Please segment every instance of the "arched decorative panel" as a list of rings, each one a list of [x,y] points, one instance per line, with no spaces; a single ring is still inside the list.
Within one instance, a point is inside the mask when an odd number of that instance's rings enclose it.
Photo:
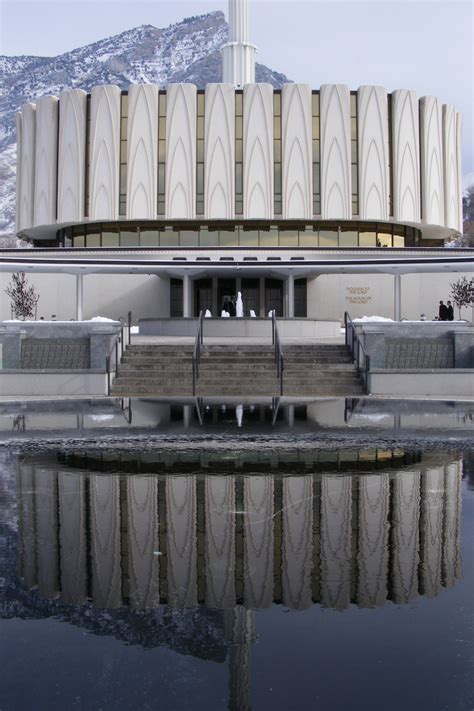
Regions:
[[[274,183],[273,174],[273,87],[269,84],[245,84],[243,96],[243,181],[244,215],[246,219],[260,218],[270,220],[273,216]]]
[[[373,219],[388,220],[389,214],[388,203],[389,189],[388,131],[387,93],[384,88],[377,86],[361,86],[358,91],[358,140],[359,176],[359,215],[361,219]]]
[[[87,578],[87,540],[86,517],[85,484],[85,478],[82,473],[78,474],[62,471],[58,479],[59,515],[59,535],[61,570],[61,599],[68,604],[79,605],[85,601],[88,593]]]
[[[205,478],[205,528],[206,592],[206,606],[215,609],[225,609],[234,608],[236,604],[235,580],[235,478],[230,476],[218,477],[212,475]]]
[[[313,549],[312,541],[313,513],[313,475],[301,477],[292,476],[283,479],[283,535],[282,558],[282,587],[284,604],[291,609],[304,609],[310,607],[312,603],[311,578]]]
[[[343,476],[323,475],[321,482],[321,601],[322,607],[328,607],[340,610],[347,608],[350,604],[351,598],[351,557],[352,546],[351,537],[352,525],[351,521],[352,507],[352,476]]]
[[[273,557],[274,553],[273,504],[273,478],[253,475],[244,479],[244,509],[246,513],[244,520],[244,599],[246,607],[257,608],[267,608],[272,605],[273,597]]]
[[[234,215],[235,191],[235,93],[232,84],[207,84],[205,93],[205,216],[210,219],[219,218],[232,219]]]
[[[168,558],[167,562],[168,568],[168,601],[170,605],[180,608],[197,607],[197,532],[196,523],[197,511],[196,480],[195,476],[168,476],[166,482],[167,550]]]
[[[122,603],[121,539],[120,506],[120,476],[103,476],[93,474],[90,478],[91,546],[92,576],[92,596],[95,608],[118,608]]]
[[[34,225],[43,225],[55,223],[56,218],[57,154],[58,109],[59,99],[54,96],[44,96],[37,100],[36,107],[36,145],[35,174]]]
[[[19,230],[34,226],[34,209],[35,156],[36,130],[36,104],[28,103],[22,107],[21,133],[21,159],[19,201]]]
[[[59,571],[58,528],[58,511],[57,478],[56,472],[49,469],[35,468],[35,492],[34,496],[36,523],[36,536],[38,575],[38,590],[40,595],[45,598],[54,598],[59,594],[60,586],[58,571]]]
[[[127,162],[127,219],[156,219],[157,209],[157,173],[158,151],[158,87],[151,84],[130,85],[128,91]]]
[[[393,582],[392,592],[393,601],[398,604],[403,604],[418,597],[419,543],[420,472],[403,470],[394,474],[392,489],[392,506],[393,514],[391,522],[392,552],[390,577]]]
[[[390,491],[388,473],[380,473],[364,476],[359,478],[359,521],[358,566],[357,601],[361,607],[372,607],[384,605],[387,595],[388,551],[388,533],[389,501]]]
[[[461,500],[462,466],[459,462],[455,462],[445,467],[444,478],[445,501],[444,499],[443,546],[442,581],[444,586],[453,587],[456,581],[461,575],[461,533],[460,529],[461,523]]]
[[[16,122],[16,181],[15,228],[17,233],[20,229],[21,222],[20,217],[20,207],[21,185],[21,164],[22,142],[22,116],[21,111],[17,111],[15,116]]]
[[[421,573],[420,580],[422,593],[429,597],[434,597],[439,594],[441,587],[443,541],[443,509],[444,487],[444,470],[442,466],[425,470],[422,475],[421,492],[421,511],[420,524],[423,535],[421,542],[421,562],[420,569]]]
[[[443,123],[443,149],[444,171],[444,193],[445,215],[445,226],[458,230],[458,207],[460,196],[458,193],[457,170],[456,129],[456,113],[454,107],[450,105],[443,105],[442,109]]]
[[[303,84],[285,84],[282,89],[282,208],[283,218],[312,218],[312,195],[313,191],[312,178],[312,98],[310,86]]]
[[[457,190],[459,196],[457,210],[458,210],[457,229],[459,232],[463,232],[463,215],[462,192],[462,124],[463,118],[461,113],[456,112],[456,152],[457,174]]]
[[[398,90],[392,93],[392,141],[393,201],[394,219],[398,221],[420,222],[420,175],[419,118],[418,101],[414,91]]]
[[[81,90],[75,89],[61,93],[59,107],[58,203],[58,222],[79,221],[84,220],[85,184],[86,117],[87,94]]]
[[[196,87],[192,84],[169,84],[167,92],[167,104],[166,135],[167,147],[166,176],[166,217],[180,219],[194,219],[196,214]]]
[[[428,224],[444,225],[444,191],[443,168],[442,131],[442,114],[441,105],[438,99],[434,97],[423,97],[420,101],[421,153],[422,216],[422,221]]]
[[[90,205],[89,216],[91,220],[106,219],[118,219],[119,209],[120,142],[120,107],[121,91],[116,85],[94,86],[91,93],[90,157]]]
[[[338,218],[343,219],[352,219],[351,195],[350,108],[350,93],[348,87],[344,85],[322,85],[320,91],[321,154],[321,213],[322,219]]]
[[[155,553],[159,549],[158,486],[156,477],[131,476],[127,478],[128,541],[129,581],[129,594],[131,607],[137,609],[157,608],[159,602],[159,558]]]

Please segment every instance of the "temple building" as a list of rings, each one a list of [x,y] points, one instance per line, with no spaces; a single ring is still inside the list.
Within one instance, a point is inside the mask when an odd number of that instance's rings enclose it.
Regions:
[[[135,319],[197,316],[204,308],[219,317],[225,300],[241,292],[246,316],[265,317],[272,308],[278,316],[318,319],[342,319],[345,309],[355,316],[373,312],[397,319],[437,315],[437,300],[448,297],[452,272],[472,272],[473,251],[443,251],[443,241],[462,232],[461,155],[461,114],[434,96],[417,97],[412,90],[398,89],[390,93],[381,86],[324,85],[316,90],[305,84],[287,83],[278,91],[269,84],[255,82],[256,47],[249,42],[246,0],[229,0],[229,42],[222,47],[223,81],[198,90],[193,84],[170,84],[166,89],[153,84],[133,84],[124,92],[117,86],[94,86],[90,94],[75,88],[25,104],[17,116],[17,235],[33,244],[34,250],[0,252],[0,275],[5,284],[11,271],[27,271],[39,290],[41,315],[80,319],[98,314],[118,318],[131,309]],[[9,305],[4,301],[0,318],[10,318]]]

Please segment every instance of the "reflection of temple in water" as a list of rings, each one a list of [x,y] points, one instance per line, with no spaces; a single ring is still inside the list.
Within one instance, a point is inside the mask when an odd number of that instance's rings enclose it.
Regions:
[[[252,609],[268,608],[275,601],[293,609],[303,609],[315,602],[341,610],[352,602],[364,607],[380,606],[387,599],[403,604],[420,594],[435,597],[443,586],[451,586],[460,574],[459,529],[461,468],[458,462],[432,467],[427,459],[405,468],[362,474],[309,473],[283,477],[235,474],[226,476],[165,474],[146,476],[78,472],[66,467],[61,470],[39,460],[26,460],[19,466],[20,530],[20,575],[28,587],[36,586],[44,597],[60,595],[65,602],[77,605],[90,598],[97,608],[115,608],[125,604],[135,609],[153,608],[164,602],[181,609],[203,604],[212,609],[233,609],[237,604]]]
[[[423,456],[418,463],[366,473],[299,472],[291,476],[233,473],[228,475],[163,473],[152,475],[131,475],[84,472],[40,458],[22,461],[18,470],[19,520],[19,575],[28,589],[37,586],[39,595],[77,606],[91,599],[95,609],[128,607],[132,610],[152,610],[163,604],[184,610],[203,604],[209,609],[223,611],[222,632],[229,649],[232,697],[235,708],[246,708],[245,696],[248,692],[250,647],[256,636],[254,610],[269,607],[275,602],[299,611],[315,603],[342,611],[352,603],[365,607],[381,606],[387,599],[401,605],[421,595],[435,597],[443,587],[451,587],[461,575],[460,540],[461,464],[438,455],[436,460]]]

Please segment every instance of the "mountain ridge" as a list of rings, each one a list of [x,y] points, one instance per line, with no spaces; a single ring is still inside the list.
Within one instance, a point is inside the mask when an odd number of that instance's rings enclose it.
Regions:
[[[150,24],[140,25],[120,33],[52,57],[29,55],[9,56],[0,54],[0,96],[1,100],[0,119],[0,235],[13,236],[15,217],[15,183],[16,161],[15,113],[25,103],[46,95],[58,95],[66,89],[80,88],[88,92],[94,85],[115,84],[122,89],[133,83],[153,83],[163,86],[175,82],[192,82],[202,89],[208,83],[221,81],[221,60],[220,47],[227,41],[228,27],[223,11],[217,10],[210,13],[190,17],[164,28],[157,28]],[[256,80],[269,82],[276,88],[289,81],[286,76],[261,64],[256,65]]]

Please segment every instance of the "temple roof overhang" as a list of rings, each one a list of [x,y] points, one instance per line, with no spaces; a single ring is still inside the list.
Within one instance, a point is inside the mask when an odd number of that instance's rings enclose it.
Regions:
[[[278,275],[282,276],[309,277],[334,273],[395,274],[461,272],[474,272],[474,249],[334,249],[239,249],[145,249],[130,248],[104,249],[50,249],[0,250],[0,272],[87,274],[153,274],[166,277],[175,276],[230,275],[237,271],[239,276]]]

